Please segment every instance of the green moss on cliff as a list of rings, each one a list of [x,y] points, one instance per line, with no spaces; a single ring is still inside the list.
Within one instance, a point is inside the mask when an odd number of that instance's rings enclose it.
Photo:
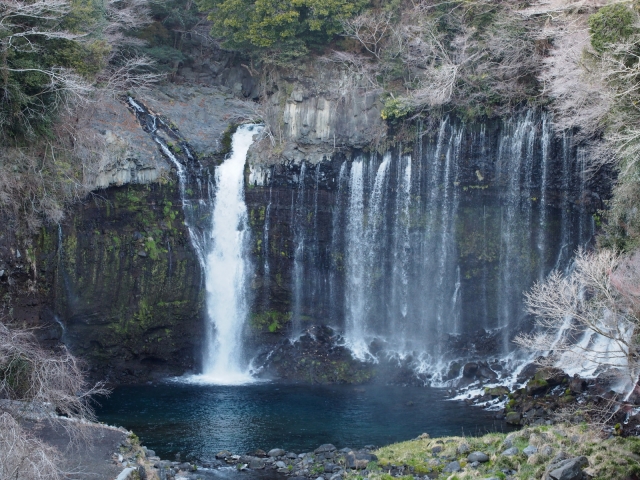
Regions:
[[[292,312],[285,312],[285,313],[274,310],[270,310],[260,313],[252,314],[250,323],[252,327],[260,331],[267,331],[271,333],[275,333],[279,331],[291,321],[292,316]]]
[[[67,335],[72,350],[85,356],[95,368],[117,368],[117,364],[137,365],[147,361],[154,365],[169,364],[174,372],[193,366],[193,356],[197,350],[193,342],[202,326],[201,315],[203,302],[199,264],[184,229],[182,210],[173,207],[178,193],[174,184],[161,186],[132,186],[108,190],[104,194],[108,200],[77,211],[72,225],[63,226],[63,244],[56,284],[57,305],[68,329]],[[48,251],[53,247],[52,232],[41,234],[40,247]]]

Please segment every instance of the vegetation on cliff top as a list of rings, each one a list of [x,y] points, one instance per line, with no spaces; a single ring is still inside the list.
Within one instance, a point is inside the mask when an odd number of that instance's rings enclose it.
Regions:
[[[309,47],[324,45],[337,34],[342,32],[341,21],[358,13],[368,4],[368,0],[197,0],[199,8],[206,13],[213,24],[212,35],[223,40],[223,46],[233,48],[246,50],[255,49],[266,49],[277,50],[292,57],[304,55]]]
[[[89,130],[86,124],[86,107],[107,95],[116,95],[130,88],[143,86],[156,79],[149,60],[136,51],[137,39],[130,34],[148,21],[148,10],[145,1],[127,0],[105,4],[89,0],[38,0],[31,2],[16,0],[3,2],[0,8],[0,174],[0,211],[20,233],[31,233],[45,220],[57,222],[62,218],[66,204],[87,194],[90,174],[94,171],[103,147],[96,133]]]

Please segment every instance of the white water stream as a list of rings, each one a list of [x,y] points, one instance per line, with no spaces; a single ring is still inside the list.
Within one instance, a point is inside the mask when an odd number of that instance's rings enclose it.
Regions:
[[[232,153],[215,171],[215,195],[212,207],[211,231],[206,241],[206,248],[204,260],[207,314],[206,344],[202,375],[189,377],[192,382],[226,385],[244,384],[254,381],[244,358],[242,337],[245,323],[249,314],[250,304],[248,285],[252,268],[247,251],[250,238],[247,209],[244,199],[244,171],[247,153],[254,137],[263,127],[249,125],[239,127],[232,139]]]

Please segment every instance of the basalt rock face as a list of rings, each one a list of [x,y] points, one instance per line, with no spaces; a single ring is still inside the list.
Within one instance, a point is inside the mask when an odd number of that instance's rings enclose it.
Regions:
[[[203,300],[200,268],[183,224],[183,217],[175,182],[161,185],[112,188],[101,193],[101,197],[76,208],[71,221],[62,224],[59,234],[53,229],[42,236],[41,249],[49,253],[45,260],[54,271],[53,286],[55,311],[64,328],[61,339],[75,353],[88,361],[96,378],[106,378],[115,383],[139,382],[150,378],[181,374],[197,367],[203,327]]]
[[[98,160],[94,171],[86,173],[86,181],[93,190],[103,189],[112,186],[118,186],[126,184],[146,184],[156,182],[169,174],[170,166],[157,149],[157,145],[140,128],[136,119],[122,101],[106,96],[82,114],[87,125],[86,129],[92,132],[96,138],[96,144],[100,150],[98,154]]]
[[[282,142],[274,149],[266,141],[258,143],[252,151],[252,161],[259,163],[270,163],[286,161],[298,163],[304,161],[314,164],[332,157],[339,152],[346,153],[377,146],[384,140],[387,134],[387,125],[381,117],[382,103],[380,99],[381,91],[369,88],[346,71],[326,62],[317,61],[309,64],[303,73],[296,71],[280,73],[262,80],[264,93],[265,115],[271,127],[271,133]]]

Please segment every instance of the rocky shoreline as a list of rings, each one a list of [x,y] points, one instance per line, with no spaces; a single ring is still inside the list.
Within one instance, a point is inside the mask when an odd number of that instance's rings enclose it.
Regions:
[[[584,480],[598,477],[599,469],[583,452],[583,447],[599,440],[573,427],[560,426],[549,431],[528,427],[508,435],[490,434],[480,437],[449,437],[432,439],[426,433],[413,440],[377,449],[372,445],[356,451],[348,448],[338,449],[332,444],[321,445],[313,451],[299,454],[276,448],[267,452],[258,450],[245,455],[237,455],[227,451],[218,452],[215,461],[201,465],[185,462],[160,460],[150,449],[122,444],[124,449],[129,448],[127,458],[118,453],[118,463],[125,468],[119,480],[157,479],[162,480],[203,480],[211,477],[212,470],[224,468],[238,473],[238,478],[255,477],[326,480],[387,480],[391,478],[422,480],[461,478],[482,478],[487,480],[533,478],[548,480]],[[520,476],[527,470],[544,472],[542,476]],[[140,451],[145,453],[141,462]]]
[[[120,451],[115,453],[113,457],[114,463],[128,471],[127,475],[117,480],[136,479],[135,474],[142,480],[154,477],[149,474],[155,474],[161,480],[175,479],[180,480],[191,480],[202,479],[212,470],[230,467],[236,471],[249,474],[259,472],[270,472],[277,477],[290,477],[294,479],[306,479],[341,480],[351,471],[365,471],[370,464],[378,460],[377,456],[371,452],[378,447],[371,445],[361,449],[344,448],[339,450],[332,444],[323,444],[311,452],[297,453],[278,448],[271,449],[267,452],[260,449],[241,455],[224,450],[216,454],[215,459],[198,463],[163,460],[147,447],[140,446],[135,435],[131,434],[120,446]]]
[[[558,368],[541,368],[533,363],[524,369],[516,386],[500,385],[497,381],[487,382],[487,386],[474,386],[476,392],[481,388],[482,394],[468,394],[464,400],[467,404],[497,411],[495,418],[514,426],[547,426],[559,423],[581,424],[586,422],[602,424],[603,430],[614,436],[637,436],[640,432],[640,399],[636,393],[629,396],[613,391],[612,386],[620,379],[609,374],[603,374],[595,378],[583,378],[578,375],[571,376]],[[453,390],[449,393],[460,396],[464,389],[457,392]]]

